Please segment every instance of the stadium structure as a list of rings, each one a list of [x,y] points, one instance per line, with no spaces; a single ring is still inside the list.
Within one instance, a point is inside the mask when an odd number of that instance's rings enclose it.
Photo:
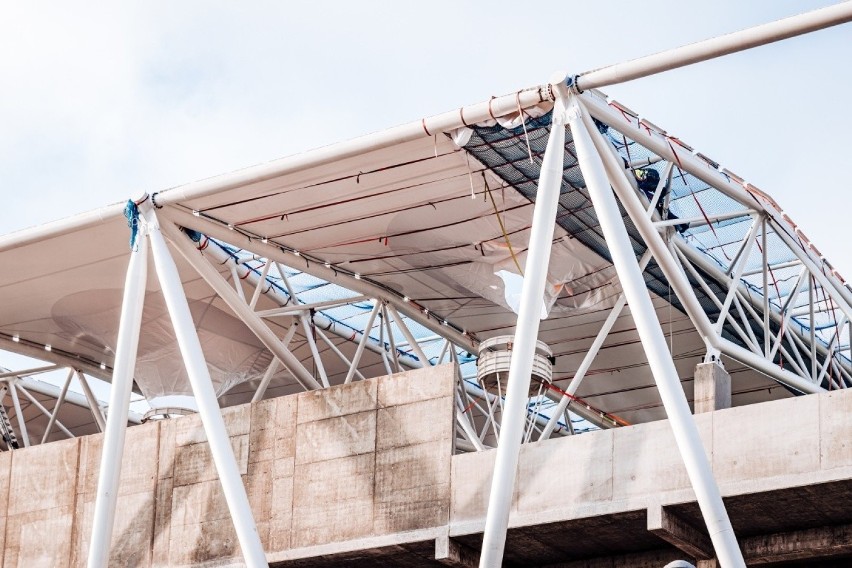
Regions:
[[[0,372],[0,519],[3,566],[538,566],[599,568],[772,565],[845,566],[852,564],[852,353],[852,289],[771,196],[597,89],[851,20],[852,3],[845,3],[589,73],[560,75],[550,82],[391,129],[0,237],[0,348],[38,362]],[[38,377],[64,371],[57,384]]]

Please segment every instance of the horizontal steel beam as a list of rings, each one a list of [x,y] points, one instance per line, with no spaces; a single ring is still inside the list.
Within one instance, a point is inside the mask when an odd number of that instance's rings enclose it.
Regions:
[[[575,81],[581,91],[629,81],[745,50],[852,21],[852,2],[844,2],[835,5],[749,28],[740,31],[694,43],[622,63],[583,73]]]

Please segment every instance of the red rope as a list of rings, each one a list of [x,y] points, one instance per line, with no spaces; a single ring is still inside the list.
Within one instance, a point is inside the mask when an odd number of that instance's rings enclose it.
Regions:
[[[578,402],[587,408],[609,419],[616,424],[623,426],[630,426],[630,423],[615,415],[607,413],[593,406],[579,397],[572,395],[552,384],[548,383],[544,383],[547,388],[559,393],[573,401]]]
[[[683,167],[679,157],[674,147],[671,142],[670,138],[666,136],[666,141],[670,148],[677,164],[680,175],[699,209],[705,221],[709,227],[720,246],[721,246],[721,241],[716,231],[705,210],[692,189],[691,188],[685,176]],[[729,261],[731,260],[724,248],[722,247],[723,254]]]

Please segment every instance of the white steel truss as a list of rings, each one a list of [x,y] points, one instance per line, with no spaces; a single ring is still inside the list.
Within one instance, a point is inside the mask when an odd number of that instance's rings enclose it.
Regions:
[[[852,290],[782,210],[767,195],[591,89],[669,69],[851,20],[852,4],[846,3],[806,15],[520,92],[464,110],[434,117],[372,138],[235,176],[229,184],[331,161],[421,137],[482,121],[552,99],[556,107],[539,185],[507,393],[490,393],[473,383],[463,369],[478,342],[466,332],[387,287],[307,257],[304,272],[344,286],[354,294],[342,299],[303,302],[290,281],[286,267],[299,251],[194,214],[180,203],[210,194],[218,188],[202,183],[161,196],[154,211],[153,197],[140,200],[140,231],[128,269],[114,369],[9,336],[0,337],[0,345],[22,353],[37,353],[69,369],[51,411],[31,394],[37,388],[23,376],[57,370],[57,364],[1,374],[0,405],[8,393],[23,446],[33,444],[23,410],[26,403],[48,420],[40,441],[47,442],[54,428],[69,436],[74,434],[58,419],[64,402],[88,407],[98,430],[106,432],[88,565],[103,566],[108,558],[118,478],[144,300],[148,243],[231,513],[247,565],[264,566],[265,559],[223,423],[184,291],[165,238],[273,356],[251,398],[262,399],[282,368],[302,390],[314,390],[366,379],[372,371],[391,373],[451,361],[457,369],[457,448],[476,452],[498,445],[498,455],[485,532],[482,567],[501,563],[519,443],[560,433],[574,434],[569,405],[625,304],[629,306],[722,566],[744,565],[711,473],[642,276],[643,268],[653,259],[706,346],[706,361],[725,356],[751,367],[799,394],[852,386]],[[581,167],[623,290],[566,390],[530,397],[529,378],[563,168],[566,122],[570,125]],[[676,219],[662,218],[672,196],[665,194],[675,170],[695,176],[739,205],[736,211]],[[680,225],[712,228],[731,220],[748,220],[748,231],[725,245],[737,248],[727,263],[716,263],[675,232]],[[625,161],[597,129],[593,118],[654,153],[645,159]],[[322,314],[325,309],[365,302],[371,306],[364,329],[355,331]],[[664,175],[651,199],[637,189],[633,169],[664,162]],[[113,380],[106,417],[84,374]],[[187,231],[196,231],[250,253],[239,258],[223,248],[198,248]],[[647,249],[639,260],[634,255],[618,205],[623,208]],[[611,425],[604,414],[581,402],[570,407],[573,413],[602,427]],[[780,261],[769,257],[770,240],[782,243],[788,253]],[[12,422],[3,420],[5,443],[12,450]],[[283,335],[270,325],[271,321],[290,323]],[[417,338],[412,322],[434,334]],[[274,301],[276,308],[257,309],[262,298]],[[68,391],[75,376],[83,395]],[[710,319],[701,299],[719,311]],[[775,274],[792,270],[782,287]],[[294,353],[302,347],[310,354],[301,358]]]
[[[851,324],[848,290],[796,231],[791,238],[786,220],[754,204],[753,192],[738,198],[744,208],[730,213],[675,220],[661,219],[657,207],[675,168],[707,176],[705,163],[699,167],[689,161],[692,154],[680,155],[661,147],[655,163],[665,162],[665,172],[655,195],[649,199],[633,185],[631,170],[618,163],[606,141],[590,129],[614,191],[648,246],[639,268],[653,259],[662,270],[694,326],[706,343],[708,361],[725,355],[760,370],[787,387],[803,394],[852,385],[849,353],[841,338]],[[457,449],[476,452],[497,445],[507,416],[505,394],[485,392],[460,369],[459,356],[476,346],[471,337],[436,321],[404,298],[351,275],[339,274],[315,262],[304,270],[353,287],[354,293],[347,298],[303,302],[291,284],[284,263],[292,261],[293,253],[258,239],[243,244],[242,257],[229,254],[219,245],[200,250],[184,229],[197,230],[220,237],[241,237],[228,229],[171,205],[159,211],[162,232],[212,289],[275,355],[251,399],[260,401],[274,376],[283,368],[305,389],[325,388],[335,384],[325,366],[333,360],[346,366],[340,383],[367,378],[363,359],[365,351],[380,357],[382,371],[389,373],[455,360],[458,370]],[[601,427],[618,425],[573,397],[597,353],[627,302],[623,294],[613,307],[573,379],[561,396],[550,394],[559,404],[537,397],[523,396],[521,440],[546,439],[554,432],[573,434],[574,423],[568,411]],[[60,406],[74,396],[67,388],[73,375],[77,378],[84,396],[76,395],[76,404],[84,400],[100,430],[104,427],[103,410],[88,385],[80,366],[70,370],[51,411],[34,398],[16,377],[57,369],[57,364],[0,374],[0,379],[10,379],[8,391],[23,446],[33,443],[23,419],[22,402],[33,406],[49,421],[40,441],[45,443],[53,429],[73,435],[58,418]],[[672,230],[677,224],[711,225],[734,219],[749,219],[749,229],[739,241],[727,267],[716,265]],[[611,127],[653,147],[654,130],[634,128],[630,121],[614,120],[611,107],[594,94],[579,97],[580,103],[594,117],[613,121]],[[367,301],[372,307],[364,331],[355,332],[324,316],[323,310]],[[766,251],[771,237],[779,237],[796,259],[772,262]],[[774,292],[769,280],[780,270],[795,270],[791,286]],[[713,320],[708,318],[694,293],[699,288],[720,312]],[[61,364],[70,360],[45,346],[27,345],[29,349]],[[827,342],[819,339],[818,317],[833,319]],[[434,335],[416,338],[408,327],[408,320],[427,327]],[[282,338],[275,334],[267,323],[271,321],[292,321]],[[308,347],[310,358],[294,356],[292,341]],[[280,307],[257,309],[260,297],[271,298]],[[762,294],[748,283],[752,276],[762,281]],[[119,360],[115,361],[113,395],[122,394],[116,389]],[[344,353],[342,339],[354,345],[354,354]],[[109,413],[107,419],[126,424],[119,413]],[[757,255],[762,263],[756,269],[746,262]],[[724,184],[710,176],[720,191],[730,182],[728,174]],[[109,409],[127,405],[118,399],[110,401]],[[21,340],[5,338],[7,342],[19,346]],[[110,372],[101,365],[99,375]],[[713,291],[721,284],[724,294]],[[305,365],[313,360],[313,372]]]
[[[91,376],[87,377],[80,369],[59,364],[50,364],[11,370],[0,367],[0,423],[5,416],[9,423],[0,424],[0,450],[8,451],[33,445],[48,443],[54,439],[71,438],[84,434],[102,431],[99,421],[110,407],[103,404],[94,394],[90,384]],[[139,424],[143,420],[141,415],[128,409],[126,420],[129,424]],[[88,420],[81,411],[89,412]],[[51,375],[46,379],[37,378],[45,375]]]

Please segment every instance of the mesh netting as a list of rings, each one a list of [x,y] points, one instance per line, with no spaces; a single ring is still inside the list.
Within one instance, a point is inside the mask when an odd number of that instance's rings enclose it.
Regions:
[[[654,170],[662,177],[671,169],[671,177],[667,211],[682,220],[705,219],[722,214],[735,214],[742,211],[743,215],[710,223],[697,223],[681,231],[682,238],[722,273],[729,273],[732,262],[752,226],[753,220],[742,205],[680,168],[678,163],[669,164],[635,141],[598,122],[599,127],[627,164],[652,163],[643,167]],[[549,135],[551,113],[527,120],[526,127],[507,128],[500,125],[472,127],[472,134],[464,149],[530,201],[535,201],[540,167]],[[746,260],[743,281],[752,297],[761,301],[766,293],[772,311],[779,312],[797,286],[801,266],[783,267],[796,257],[767,224],[766,253],[762,249],[762,228],[757,233],[757,240]],[[573,140],[568,131],[565,146],[564,170],[556,222],[575,238],[607,260],[611,258],[577,162]],[[729,289],[705,270],[695,266],[695,271],[703,283],[688,270],[687,276],[704,311],[715,321]],[[824,345],[831,345],[833,334],[845,332],[836,328],[836,319],[828,310],[816,314],[813,321],[799,317],[790,318],[789,323],[806,332],[814,325],[816,339]],[[669,283],[653,259],[644,272],[645,281],[650,290],[684,313],[681,303],[671,292]],[[645,252],[646,247],[633,223],[622,208],[621,213],[637,258]],[[722,331],[724,337],[742,346],[748,347],[727,319]],[[749,318],[751,333],[760,345],[764,340],[764,327]],[[771,267],[767,286],[764,290],[762,271],[751,273],[762,266],[764,254]],[[808,305],[807,287],[797,296],[794,308]],[[772,335],[779,334],[780,325],[772,319],[769,326]],[[784,365],[784,354],[780,349],[774,362]],[[810,360],[803,355],[805,365],[810,366]],[[842,345],[844,336],[834,346]]]

